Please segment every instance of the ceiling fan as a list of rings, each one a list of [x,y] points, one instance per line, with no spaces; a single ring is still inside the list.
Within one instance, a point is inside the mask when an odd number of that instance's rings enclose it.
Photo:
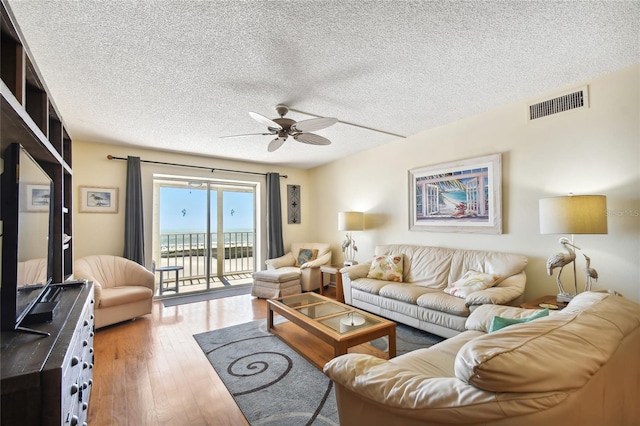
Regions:
[[[338,122],[338,118],[322,117],[304,120],[297,122],[291,119],[283,117],[289,112],[289,107],[280,103],[276,108],[279,118],[270,119],[263,115],[253,112],[248,113],[253,119],[267,127],[269,133],[260,133],[225,136],[220,138],[227,138],[260,135],[278,135],[268,144],[268,151],[273,152],[282,146],[289,136],[299,142],[315,145],[328,145],[332,142],[326,138],[310,132],[320,130],[333,125]]]

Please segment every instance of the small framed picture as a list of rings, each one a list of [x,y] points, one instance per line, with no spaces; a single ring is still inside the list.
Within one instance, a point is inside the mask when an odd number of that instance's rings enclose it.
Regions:
[[[118,213],[118,188],[93,187],[85,186],[80,186],[80,206],[79,211],[89,213]]]
[[[33,184],[26,184],[26,198],[23,207],[25,211],[34,212],[45,212],[49,211],[49,208],[51,196],[51,189],[49,185]]]

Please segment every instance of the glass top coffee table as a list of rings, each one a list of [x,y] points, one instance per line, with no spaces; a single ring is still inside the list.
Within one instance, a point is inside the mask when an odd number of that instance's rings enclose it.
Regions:
[[[389,340],[388,349],[388,358],[396,357],[396,326],[394,322],[357,309],[316,293],[309,292],[273,300],[267,299],[267,326],[271,333],[279,327],[273,323],[274,311],[307,332],[333,346],[335,357],[347,353],[348,348],[365,343],[380,337],[388,336]],[[290,341],[284,341],[290,345],[295,346]]]

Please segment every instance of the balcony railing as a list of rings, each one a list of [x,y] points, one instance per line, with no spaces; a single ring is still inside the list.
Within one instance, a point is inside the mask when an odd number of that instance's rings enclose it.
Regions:
[[[210,277],[222,277],[240,274],[249,274],[254,271],[254,250],[255,232],[236,232],[210,233],[202,232],[200,233],[174,233],[160,234],[160,243],[156,252],[158,257],[157,266],[180,266],[184,267],[179,272],[179,280],[181,285],[206,283],[207,262],[210,261]],[[209,237],[210,257],[207,257],[207,236]]]

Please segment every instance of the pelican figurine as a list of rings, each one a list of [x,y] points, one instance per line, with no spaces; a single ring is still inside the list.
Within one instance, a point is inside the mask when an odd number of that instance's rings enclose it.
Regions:
[[[580,248],[570,243],[568,239],[562,236],[559,241],[567,253],[557,253],[549,257],[546,263],[547,274],[552,277],[553,269],[560,267],[560,270],[557,276],[556,280],[560,294],[566,295],[567,294],[561,282],[561,274],[564,267],[574,261],[576,257],[574,249],[580,249]],[[575,292],[577,295],[577,287]]]
[[[584,271],[586,275],[586,280],[585,291],[591,291],[592,284],[593,282],[597,282],[598,277],[598,273],[595,269],[590,267],[590,263],[591,259],[585,254],[582,255],[584,256],[586,261],[586,265]]]

